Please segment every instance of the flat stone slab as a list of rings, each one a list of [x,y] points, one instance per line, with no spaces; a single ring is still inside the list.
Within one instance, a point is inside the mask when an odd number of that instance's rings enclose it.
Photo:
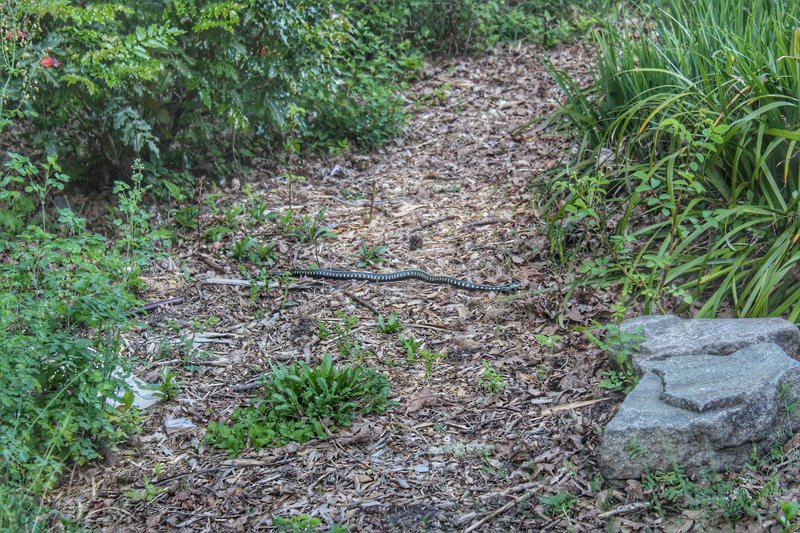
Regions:
[[[648,370],[623,403],[615,417],[606,428],[600,452],[601,471],[606,478],[617,479],[637,478],[648,470],[669,469],[678,464],[690,471],[706,467],[718,470],[736,470],[748,464],[754,449],[759,453],[766,452],[782,434],[800,425],[800,363],[786,355],[782,347],[773,343],[761,343],[739,350],[728,356],[708,354],[698,355],[677,355],[665,360],[648,361]]]
[[[779,318],[729,319],[683,319],[670,315],[652,315],[626,320],[619,326],[622,333],[633,334],[639,333],[645,338],[639,344],[639,351],[632,354],[632,359],[635,369],[640,376],[651,368],[651,362],[662,360],[675,356],[704,354],[713,355],[729,355],[743,348],[760,343],[773,343],[779,346],[791,357],[797,359],[800,352],[800,331],[794,324]]]

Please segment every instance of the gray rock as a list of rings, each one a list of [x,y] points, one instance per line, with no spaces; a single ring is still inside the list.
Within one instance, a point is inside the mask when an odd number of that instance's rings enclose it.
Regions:
[[[773,343],[779,346],[791,357],[797,359],[800,352],[800,331],[794,324],[779,318],[735,319],[683,319],[669,315],[655,315],[640,317],[624,321],[620,327],[621,332],[629,334],[640,332],[646,339],[639,344],[639,351],[632,354],[634,367],[641,377],[651,366],[651,362],[662,360],[675,356],[704,354],[717,355],[729,355],[743,348],[760,343]]]
[[[739,350],[729,356],[711,355],[680,355],[661,361],[649,361],[650,369],[621,405],[618,413],[606,428],[600,452],[601,471],[606,478],[623,479],[639,477],[647,470],[670,469],[675,463],[691,471],[706,467],[718,470],[736,470],[748,464],[754,449],[758,454],[768,450],[779,436],[797,428],[800,423],[800,363],[789,357],[778,344],[764,343]]]

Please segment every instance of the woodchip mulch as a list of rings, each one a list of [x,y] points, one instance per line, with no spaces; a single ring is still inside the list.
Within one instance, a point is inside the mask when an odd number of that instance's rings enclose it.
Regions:
[[[141,432],[105,464],[75,470],[51,498],[59,509],[99,531],[235,531],[270,530],[273,517],[304,514],[321,518],[323,524],[346,524],[350,531],[593,531],[605,528],[604,511],[627,503],[642,490],[636,483],[616,488],[599,485],[596,456],[600,435],[622,397],[597,387],[607,359],[579,333],[557,326],[566,276],[550,258],[540,207],[542,197],[533,184],[562,159],[570,141],[535,127],[514,136],[517,127],[552,111],[561,97],[542,61],[547,58],[581,78],[588,75],[590,52],[576,44],[548,50],[524,46],[503,47],[480,59],[455,59],[427,67],[412,89],[411,120],[403,137],[376,152],[294,161],[289,170],[308,179],[294,187],[293,210],[306,214],[326,208],[325,222],[338,237],[300,245],[277,233],[274,223],[238,232],[277,244],[281,268],[318,263],[321,267],[355,269],[360,243],[387,245],[386,262],[371,270],[386,271],[415,268],[494,285],[517,279],[524,285],[515,295],[475,293],[412,281],[390,284],[299,280],[288,294],[272,289],[252,300],[247,288],[203,284],[205,276],[242,278],[225,242],[212,244],[190,236],[150,270],[148,300],[185,296],[183,305],[162,308],[147,317],[147,327],[126,334],[126,354],[143,362],[137,374],[156,383],[164,365],[173,368],[182,384],[180,395],[143,412]],[[246,451],[233,459],[203,440],[208,420],[223,420],[258,390],[241,391],[273,362],[319,361],[325,353],[338,354],[331,340],[318,340],[318,322],[333,326],[341,309],[360,318],[353,335],[372,355],[362,363],[386,375],[399,405],[383,415],[359,419],[352,429],[338,431],[328,440]],[[427,377],[422,362],[409,366],[395,335],[380,334],[374,312],[398,314],[405,333],[425,341],[425,347],[445,354]],[[567,327],[609,320],[613,294],[578,294],[562,317]],[[273,211],[288,208],[288,187],[278,171],[265,165],[248,179]],[[200,331],[206,356],[186,363],[177,349],[164,355],[164,343],[190,337]],[[485,361],[506,380],[505,391],[492,395],[479,385]],[[575,503],[567,514],[552,514],[541,498],[561,493],[574,495]],[[658,528],[663,519],[653,514],[629,520],[621,513],[618,528]],[[145,475],[162,491],[152,502],[142,502],[127,493],[143,489]],[[162,426],[167,418],[188,417],[196,427],[169,435]],[[244,203],[241,183],[232,183],[220,203]],[[563,337],[549,348],[536,335]],[[203,325],[210,317],[219,317],[219,323]]]

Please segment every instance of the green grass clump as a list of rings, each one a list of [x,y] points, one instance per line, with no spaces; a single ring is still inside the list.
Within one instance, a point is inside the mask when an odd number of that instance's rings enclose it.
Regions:
[[[334,367],[330,355],[326,355],[319,366],[312,368],[302,362],[294,363],[288,367],[278,364],[273,366],[265,381],[264,395],[247,406],[236,409],[228,423],[210,421],[206,437],[209,442],[228,451],[232,456],[237,454],[249,443],[254,449],[270,445],[283,445],[290,441],[305,442],[315,438],[325,439],[334,429],[350,426],[356,414],[383,413],[389,405],[389,385],[385,377],[371,370],[358,366]]]
[[[730,307],[736,316],[787,316],[796,322],[800,317],[800,289],[794,277],[800,253],[800,165],[797,155],[800,83],[800,1],[740,0],[665,0],[624,27],[611,27],[594,35],[598,61],[594,87],[584,90],[563,73],[552,70],[568,97],[562,115],[580,132],[579,160],[553,181],[551,239],[553,251],[568,263],[571,245],[595,242],[600,253],[580,267],[581,282],[596,287],[618,283],[626,296],[643,297],[647,313],[670,302],[685,310],[691,309],[701,316],[715,316],[722,307]]]

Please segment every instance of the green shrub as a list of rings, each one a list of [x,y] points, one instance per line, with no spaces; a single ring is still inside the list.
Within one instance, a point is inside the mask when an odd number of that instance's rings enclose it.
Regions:
[[[389,384],[382,375],[359,366],[333,367],[331,355],[326,355],[319,366],[310,369],[304,362],[294,363],[290,366],[274,365],[265,382],[263,397],[256,400],[250,405],[235,410],[229,423],[210,421],[206,437],[209,442],[236,456],[248,443],[255,448],[271,445],[282,445],[290,441],[305,442],[314,438],[326,439],[329,430],[350,426],[356,413],[383,413],[389,404]]]
[[[17,18],[29,17],[42,31],[31,36],[33,51],[23,63],[38,80],[38,97],[25,103],[34,115],[35,140],[51,150],[65,150],[62,132],[80,129],[81,135],[72,136],[71,155],[96,154],[109,176],[129,167],[135,157],[167,162],[172,171],[187,168],[212,156],[235,156],[237,133],[258,132],[264,140],[291,132],[316,109],[300,110],[301,96],[313,87],[333,87],[338,77],[330,58],[336,44],[347,37],[347,21],[335,15],[328,1],[210,1],[138,2],[135,7],[117,3],[64,1],[44,3],[14,0]],[[198,154],[199,149],[211,147],[212,153]]]
[[[117,355],[122,331],[130,322],[130,309],[137,302],[132,290],[138,283],[137,274],[152,245],[139,207],[141,175],[120,194],[118,227],[128,236],[111,244],[106,238],[86,231],[84,221],[68,210],[61,210],[53,221],[44,208],[35,213],[35,205],[44,206],[47,193],[68,181],[52,157],[39,168],[24,157],[12,154],[0,183],[0,208],[13,223],[0,226],[0,344],[3,348],[0,373],[0,484],[25,485],[32,494],[53,484],[66,461],[81,463],[98,458],[100,445],[111,446],[134,429],[132,411],[116,407],[124,393],[126,362]]]
[[[567,75],[553,71],[569,99],[562,115],[578,128],[588,152],[579,149],[580,160],[557,179],[553,197],[556,206],[550,231],[554,251],[565,258],[571,243],[581,244],[589,234],[596,236],[600,254],[581,267],[582,282],[595,286],[622,284],[629,295],[644,297],[646,313],[675,301],[684,310],[698,298],[697,314],[712,317],[723,307],[731,306],[736,316],[786,316],[796,321],[800,318],[800,288],[793,277],[798,259],[800,165],[796,156],[800,85],[800,19],[800,1],[715,0],[706,2],[666,0],[641,24],[596,33],[598,64],[594,88],[582,91]]]

